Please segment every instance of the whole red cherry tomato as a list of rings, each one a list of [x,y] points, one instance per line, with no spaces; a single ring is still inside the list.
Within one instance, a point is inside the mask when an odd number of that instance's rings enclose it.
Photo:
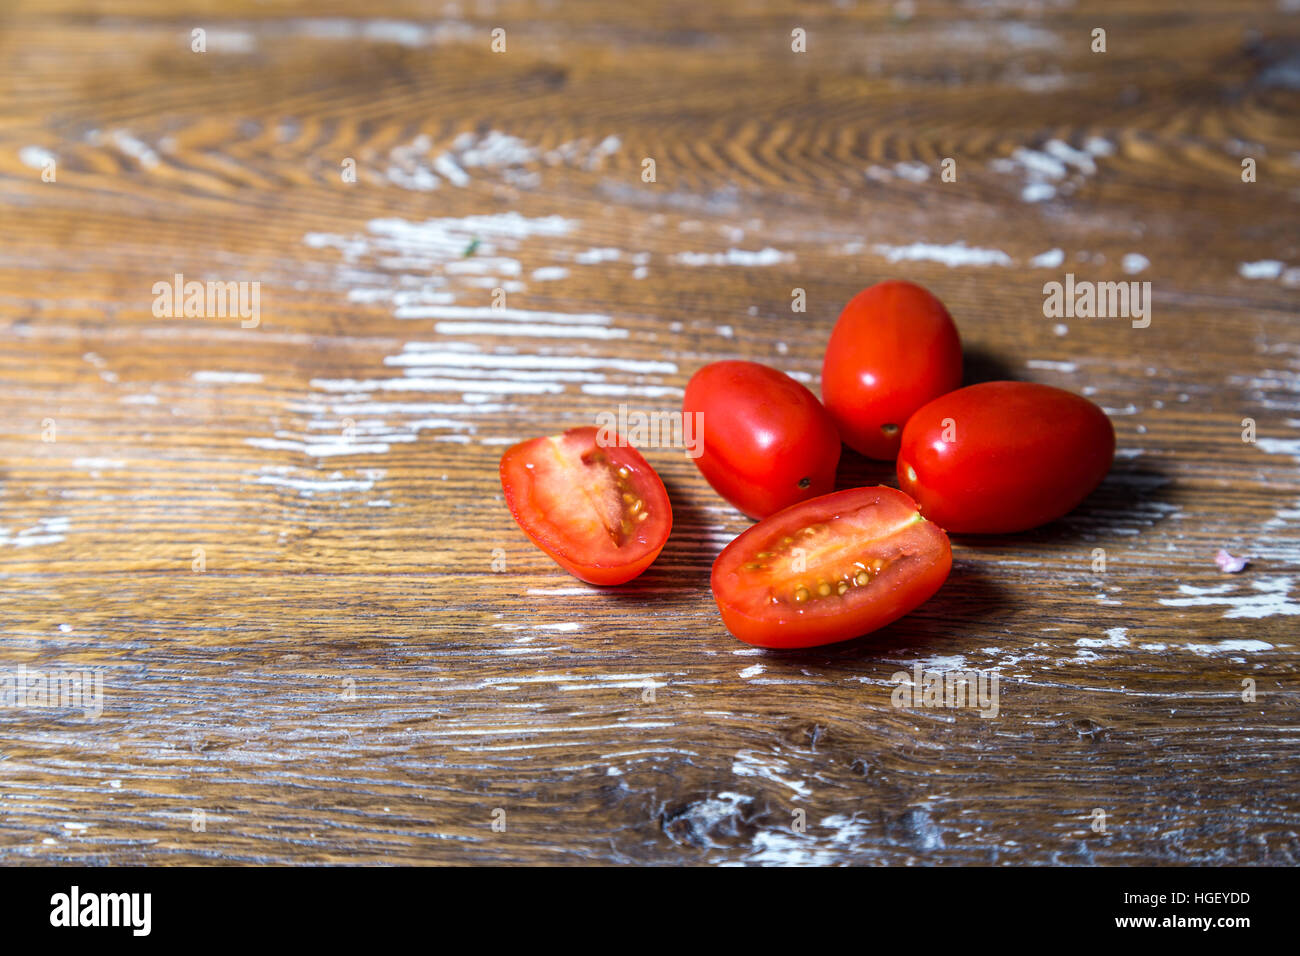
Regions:
[[[835,424],[812,392],[782,372],[751,361],[721,361],[702,367],[689,381],[682,406],[688,427],[698,420],[696,464],[715,491],[749,517],[762,518],[799,501],[832,491],[842,446]]]
[[[1028,529],[1060,517],[1078,505],[1103,480],[1113,460],[1115,444],[1114,428],[1105,413],[1092,402],[1066,391],[1039,384],[1003,381],[977,384],[947,394],[920,408],[905,426],[897,469],[900,487],[917,500],[923,514],[952,533],[1008,533]]]
[[[826,407],[836,421],[845,444],[872,459],[893,460],[898,454],[902,427],[916,410],[929,401],[961,386],[962,356],[958,331],[944,305],[924,288],[906,281],[888,280],[861,291],[846,305],[832,332],[823,363],[822,392]]]
[[[883,627],[914,609],[935,593],[950,574],[952,552],[945,532],[919,514],[915,503],[905,494],[884,486],[845,490],[796,504],[751,527],[728,545],[714,562],[710,584],[725,625],[734,636],[747,643],[768,648],[802,648],[849,639]]]
[[[581,580],[598,585],[621,584],[637,576],[656,559],[670,534],[672,519],[668,496],[661,479],[636,449],[622,441],[600,444],[596,427],[582,427],[554,436],[537,438],[514,445],[501,457],[500,472],[506,503],[528,538],[562,567]]]

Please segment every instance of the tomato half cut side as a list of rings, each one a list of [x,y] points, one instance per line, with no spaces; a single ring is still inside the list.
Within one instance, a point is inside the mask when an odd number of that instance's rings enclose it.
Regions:
[[[666,542],[672,526],[671,506],[661,479],[640,453],[615,435],[615,442],[598,442],[599,429],[585,426],[557,435],[537,438],[514,445],[501,457],[500,472],[505,499],[513,516],[530,540],[573,576],[596,585],[619,585],[639,575],[655,560]]]
[[[802,648],[837,642],[875,631],[908,613],[932,596],[949,576],[952,549],[944,531],[921,515],[913,499],[894,489],[881,486],[844,490],[794,505],[751,527],[728,545],[713,564],[711,587],[724,623],[732,634],[746,643],[767,648]]]

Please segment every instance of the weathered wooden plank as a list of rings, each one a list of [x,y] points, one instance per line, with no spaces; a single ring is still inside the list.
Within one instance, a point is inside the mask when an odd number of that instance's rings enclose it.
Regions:
[[[506,4],[429,17],[420,4],[192,4],[58,2],[16,6],[0,34],[0,179],[6,228],[0,239],[0,667],[102,679],[102,714],[73,707],[0,709],[0,857],[7,862],[398,862],[1297,863],[1295,582],[1300,558],[1300,348],[1294,330],[1300,263],[1292,214],[1300,189],[1295,20],[1274,3],[1015,4],[806,6]],[[636,583],[603,593],[568,578],[524,540],[503,506],[495,467],[505,445],[616,410],[671,411],[696,367],[737,355],[776,364],[817,388],[822,350],[839,307],[863,285],[895,274],[923,282],[946,301],[962,329],[971,380],[1016,376],[1085,392],[1113,415],[1121,454],[1109,479],[1073,516],[1022,536],[956,542],[954,575],[932,603],[873,638],[802,654],[756,652],[725,634],[706,588],[712,557],[749,523],[712,493],[679,448],[646,448],[673,496],[675,531],[661,559]],[[1152,323],[1044,316],[1044,282],[1151,281]],[[997,674],[999,713],[894,706],[895,675],[916,667]],[[257,319],[155,315],[155,284],[185,278],[260,284]],[[842,484],[893,482],[890,467],[847,456]],[[1212,562],[1220,546],[1253,558],[1243,575],[1224,576]],[[1107,29],[1108,52],[1090,52],[1093,27]],[[490,51],[494,26],[507,29],[507,53]],[[808,53],[790,52],[794,28],[807,30]],[[206,29],[207,53],[190,51],[193,28]]]

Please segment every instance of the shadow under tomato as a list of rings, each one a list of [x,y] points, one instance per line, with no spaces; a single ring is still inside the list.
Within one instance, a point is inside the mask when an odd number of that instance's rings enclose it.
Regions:
[[[844,444],[836,476],[835,491],[881,485],[897,487],[896,471],[894,462],[874,460],[866,457]]]
[[[1005,381],[1019,378],[1015,370],[1000,356],[978,347],[965,346],[963,350],[963,387],[990,381]]]

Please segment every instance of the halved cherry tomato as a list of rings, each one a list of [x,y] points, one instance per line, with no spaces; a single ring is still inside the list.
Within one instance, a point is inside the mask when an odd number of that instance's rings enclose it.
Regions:
[[[702,449],[695,461],[703,475],[722,497],[750,517],[763,518],[791,504],[832,491],[842,446],[835,424],[812,392],[784,373],[758,363],[743,361],[720,361],[701,368],[688,383],[683,403],[683,415],[701,414]]]
[[[668,496],[659,476],[637,450],[616,437],[616,443],[600,444],[596,427],[582,427],[554,436],[537,438],[514,445],[501,458],[500,473],[507,506],[525,534],[557,563],[579,579],[597,585],[621,584],[637,576],[655,560],[670,534],[672,519]]]
[[[1106,414],[1091,401],[1063,390],[1039,384],[1003,381],[982,383],[949,393],[925,405],[905,425],[897,471],[901,488],[916,499],[925,515],[952,533],[1007,533],[1025,530],[1058,518],[1074,508],[1101,482],[1111,466],[1115,448],[1114,428]]]
[[[951,548],[945,532],[919,514],[915,502],[897,490],[882,486],[840,491],[792,506],[749,528],[724,549],[713,565],[711,587],[725,625],[734,636],[747,643],[768,648],[802,648],[845,640],[876,630],[907,614],[933,595],[947,578],[951,567]]]
[[[897,457],[902,428],[913,413],[925,403],[961,386],[962,356],[958,331],[944,305],[924,288],[906,281],[888,280],[861,291],[846,305],[832,332],[823,363],[822,396],[846,444],[869,458],[891,461]]]

